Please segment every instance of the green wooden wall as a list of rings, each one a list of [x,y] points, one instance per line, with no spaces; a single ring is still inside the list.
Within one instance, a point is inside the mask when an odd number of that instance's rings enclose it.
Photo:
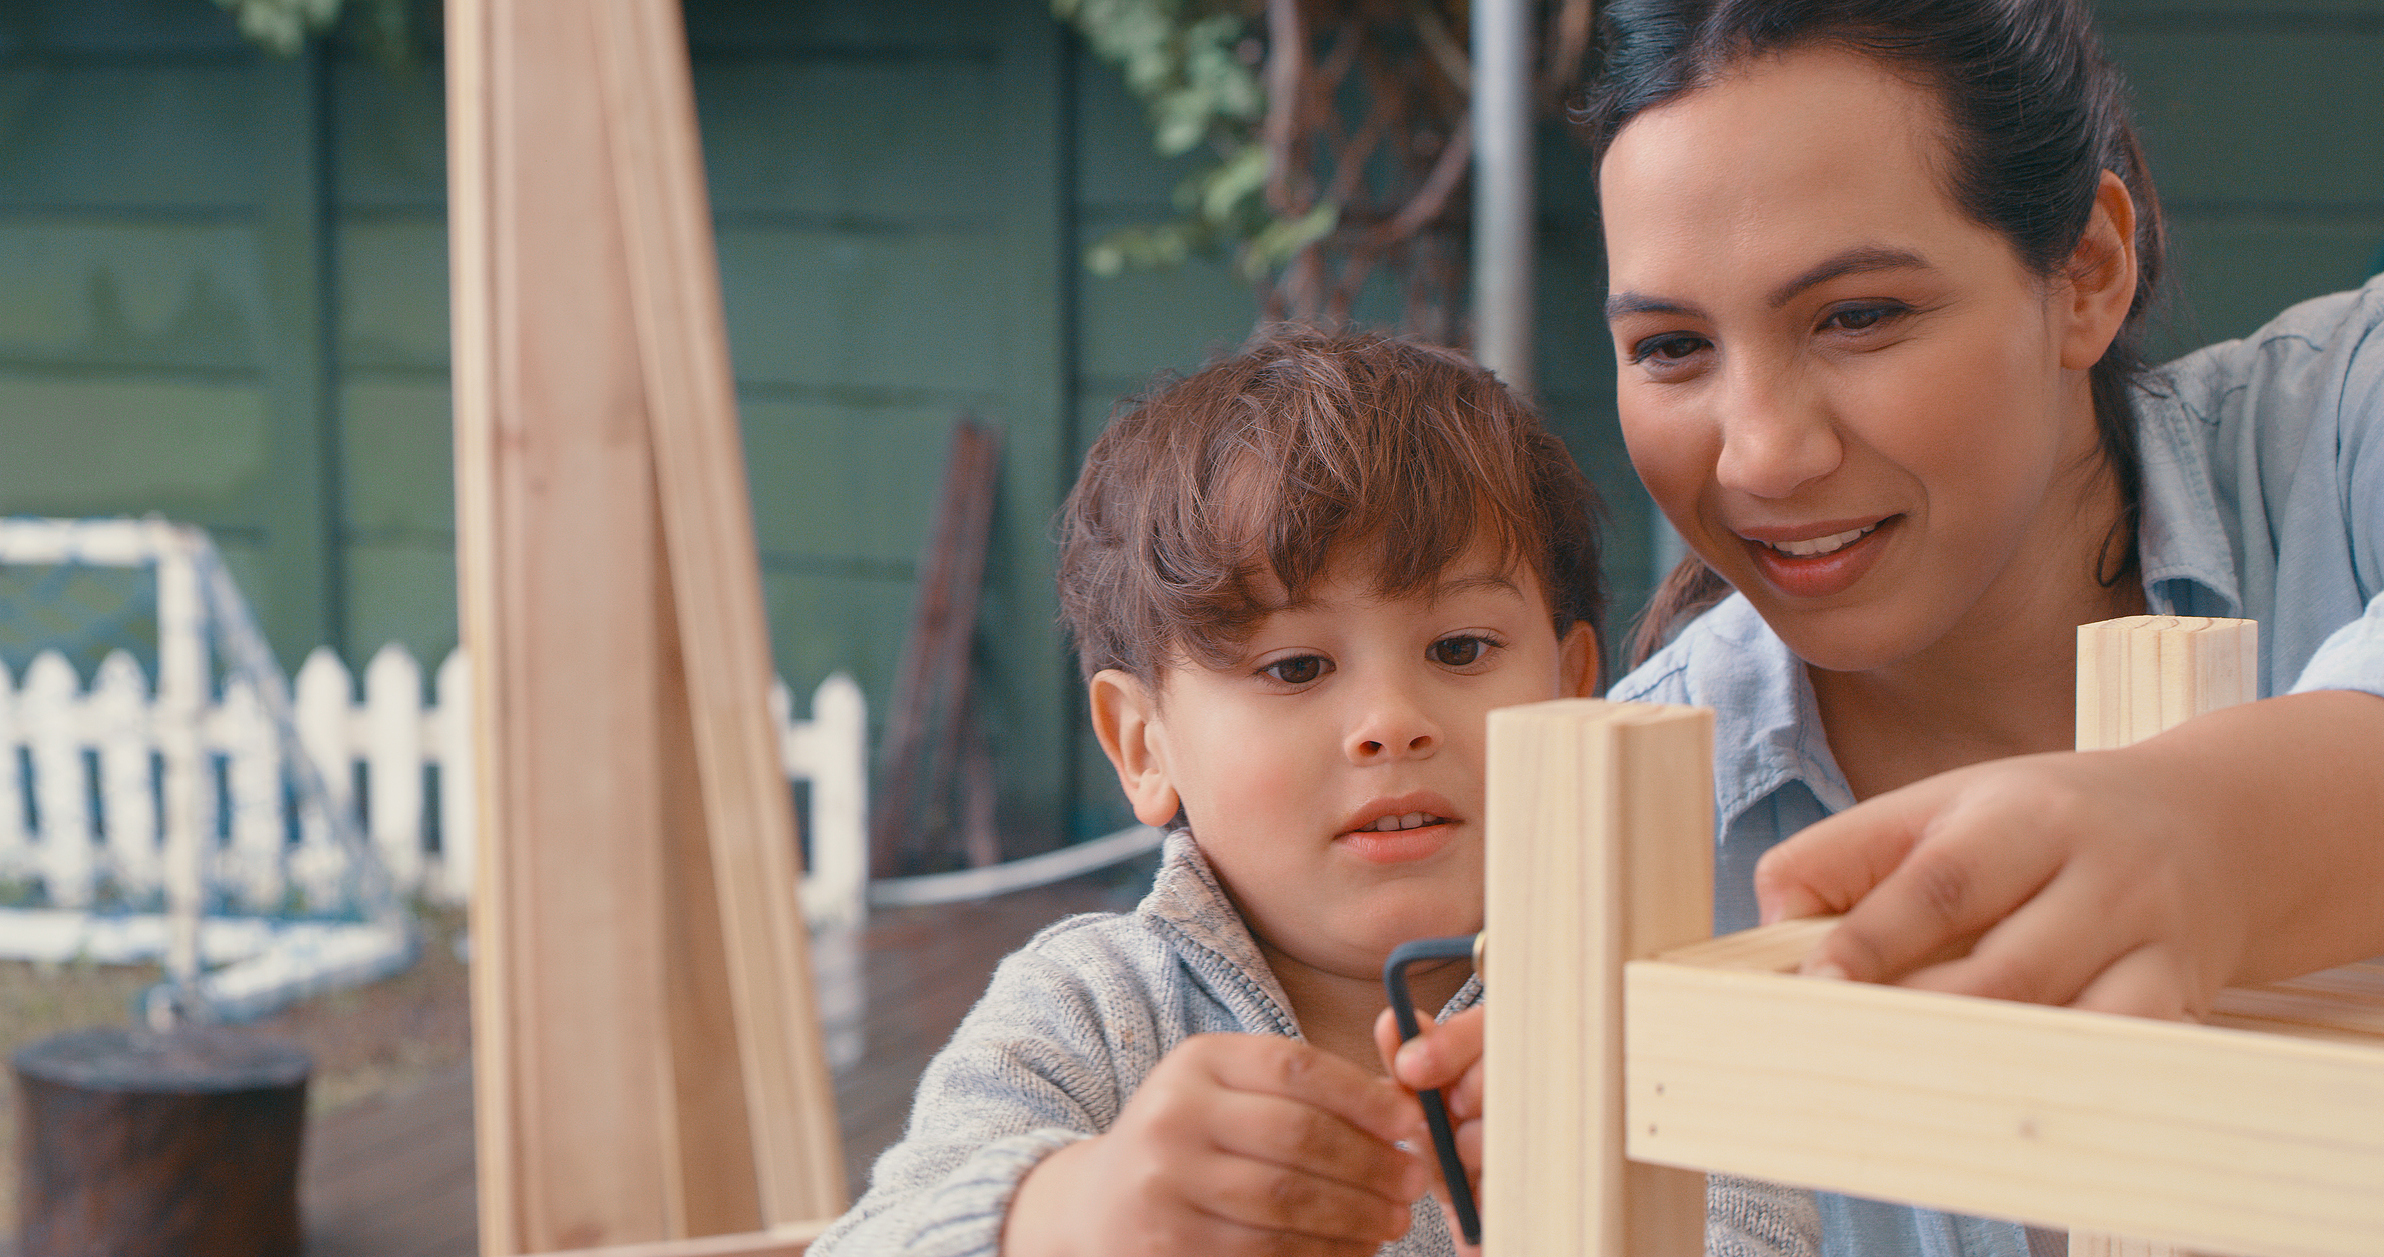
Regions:
[[[952,415],[970,409],[1002,424],[1007,445],[979,652],[1010,840],[1019,852],[1100,831],[1125,819],[1103,762],[1082,731],[1079,688],[1052,626],[1050,515],[1113,402],[1163,366],[1187,367],[1248,330],[1250,298],[1215,264],[1103,281],[1081,271],[1078,250],[1114,225],[1166,215],[1178,170],[1150,155],[1139,107],[1030,0],[689,0],[689,18],[777,663],[800,693],[833,669],[853,670],[881,713],[889,699]],[[292,62],[254,53],[208,0],[0,0],[0,512],[78,515],[161,512],[212,528],[287,664],[327,642],[357,664],[392,639],[432,661],[454,643],[441,91],[435,62],[394,73],[336,43]],[[2384,251],[2384,0],[2101,0],[2114,51],[2130,72],[2176,236],[2180,298],[2163,343],[2176,348],[2244,332],[2291,300],[2358,282]],[[1541,389],[1557,425],[1607,496],[1618,628],[1649,585],[1648,515],[1613,432],[1610,352],[1596,313],[1602,286],[1584,155],[1553,125],[1542,139]]]

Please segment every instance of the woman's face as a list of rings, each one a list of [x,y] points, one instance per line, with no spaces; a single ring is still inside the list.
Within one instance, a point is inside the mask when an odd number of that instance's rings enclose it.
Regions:
[[[1657,502],[1693,548],[1748,596],[1799,657],[1825,669],[1859,671],[1891,665],[2041,604],[2048,583],[2090,579],[2101,528],[2089,525],[2097,442],[2085,370],[2063,365],[2064,347],[2076,341],[2066,289],[2029,273],[2003,237],[1965,217],[1945,195],[1934,97],[1857,55],[1814,49],[1742,63],[1717,81],[1628,122],[1603,160],[1601,190],[1611,284],[1608,317],[1619,360],[1619,413],[1634,464]]]

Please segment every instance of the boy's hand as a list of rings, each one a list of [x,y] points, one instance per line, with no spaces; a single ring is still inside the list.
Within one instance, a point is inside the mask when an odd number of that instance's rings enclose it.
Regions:
[[[2384,812],[2384,700],[2336,690],[2268,700],[2203,715],[2157,737],[2118,751],[2023,756],[1953,771],[1889,793],[1811,826],[1763,857],[1754,879],[1765,922],[1831,911],[1847,914],[1808,958],[1805,970],[1932,989],[2167,1018],[2200,1015],[2224,986],[2282,978],[2384,951],[2384,927],[2374,909],[2384,882],[2384,851],[2374,818]]]
[[[1483,1037],[1487,1009],[1477,1005],[1436,1024],[1426,1012],[1419,1010],[1419,1035],[1401,1045],[1396,1017],[1387,1007],[1378,1017],[1375,1028],[1376,1044],[1395,1082],[1413,1091],[1440,1088],[1451,1121],[1457,1147],[1478,1207],[1483,1140]],[[1450,1235],[1461,1257],[1469,1257],[1480,1250],[1464,1244],[1444,1183],[1439,1194]],[[1436,1158],[1429,1156],[1429,1141],[1414,1145],[1431,1165],[1435,1182],[1444,1179]]]
[[[1430,1175],[1419,1159],[1392,1145],[1424,1137],[1420,1112],[1412,1098],[1349,1063],[1305,1044],[1275,1036],[1220,1034],[1192,1037],[1166,1056],[1137,1089],[1109,1131],[1052,1153],[1023,1179],[1008,1214],[1002,1244],[1006,1257],[1141,1257],[1244,1254],[1368,1254],[1406,1232],[1411,1202],[1425,1194]]]

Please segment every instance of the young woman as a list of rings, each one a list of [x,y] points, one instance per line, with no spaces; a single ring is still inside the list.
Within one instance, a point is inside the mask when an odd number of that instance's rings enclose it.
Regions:
[[[1598,156],[1621,420],[1637,471],[1697,556],[1667,601],[1693,610],[1706,568],[1736,592],[1685,623],[1658,606],[1672,640],[1612,689],[1610,696],[1717,708],[1718,928],[1820,912],[1846,912],[1809,967],[1846,977],[2156,1016],[2194,1015],[2220,989],[2384,952],[2384,282],[2298,306],[2258,333],[2146,373],[2134,348],[2162,256],[2158,203],[2082,0],[1669,0],[1610,5],[1606,78],[1586,118]],[[2263,697],[2123,750],[2072,754],[2075,625],[2144,611],[2260,620]],[[1824,1197],[1820,1228],[1827,1253],[2024,1256],[2059,1239],[2013,1225]],[[1478,1018],[1401,1054],[1402,1082],[1449,1083],[1478,1051]],[[1478,1070],[1455,1099],[1471,1111]]]

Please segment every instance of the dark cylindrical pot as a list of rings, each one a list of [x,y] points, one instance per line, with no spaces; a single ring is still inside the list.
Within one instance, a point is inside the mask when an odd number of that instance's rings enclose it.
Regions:
[[[283,1040],[219,1027],[193,1027],[162,1034],[124,1028],[89,1029],[58,1035],[20,1050],[14,1060],[19,1095],[20,1257],[296,1257],[300,1250],[297,1184],[310,1058],[302,1048]]]

